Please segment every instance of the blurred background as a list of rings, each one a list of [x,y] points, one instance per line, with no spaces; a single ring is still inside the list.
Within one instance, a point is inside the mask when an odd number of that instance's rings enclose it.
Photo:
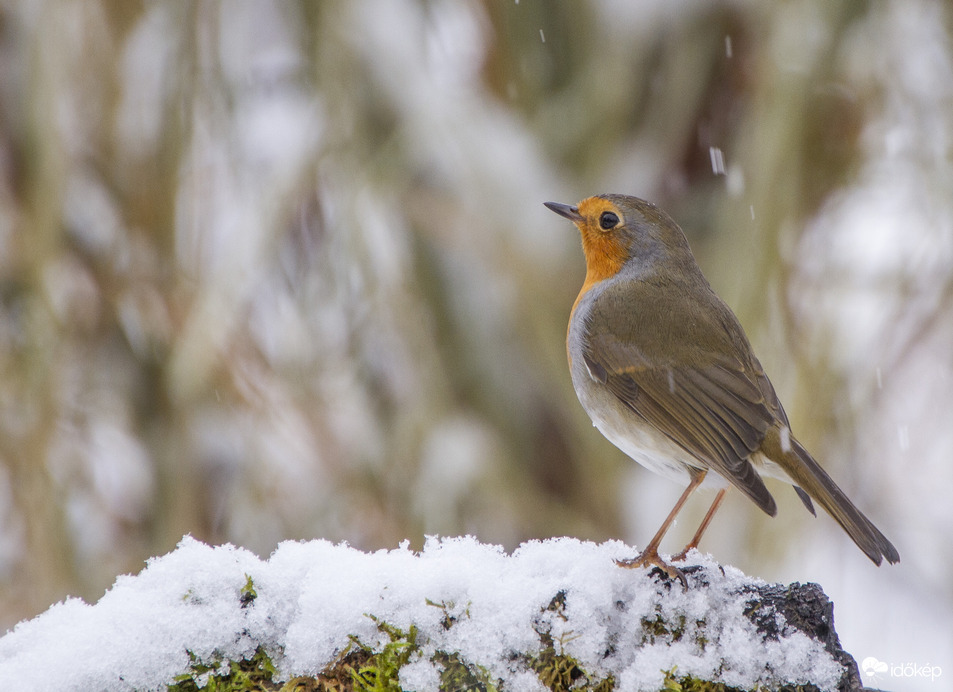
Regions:
[[[953,680],[953,501],[953,10],[947,2],[621,0],[571,3],[489,0],[312,2],[44,1],[0,3],[0,625],[4,630],[70,594],[95,601],[120,573],[138,572],[149,556],[167,553],[186,532],[209,543],[235,542],[266,558],[280,540],[325,538],[367,549],[422,545],[425,535],[472,534],[510,549],[527,539],[564,535],[645,545],[683,489],[625,460],[592,426],[570,387],[564,341],[568,313],[585,273],[578,232],[541,202],[573,202],[602,191],[635,194],[662,205],[683,226],[706,274],[742,321],[792,420],[796,434],[901,551],[901,565],[876,569],[827,515],[811,518],[786,486],[769,483],[781,507],[774,521],[732,493],[701,546],[722,561],[771,581],[819,581],[832,598],[842,642],[856,658],[939,666]],[[662,548],[674,553],[690,538],[711,497],[695,498]],[[873,682],[888,688],[939,689],[944,682],[886,672]]]

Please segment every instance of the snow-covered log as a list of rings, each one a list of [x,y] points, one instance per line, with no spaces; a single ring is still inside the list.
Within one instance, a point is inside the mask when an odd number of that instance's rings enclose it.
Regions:
[[[139,575],[123,577],[94,605],[73,598],[20,625],[0,639],[0,680],[2,689],[103,690],[195,689],[242,672],[273,682],[316,679],[356,688],[426,690],[457,688],[511,690],[661,690],[708,681],[739,689],[811,686],[824,691],[860,688],[855,661],[841,649],[833,625],[833,607],[817,585],[770,585],[694,552],[686,564],[687,588],[657,571],[619,568],[614,559],[630,557],[637,551],[617,541],[598,544],[563,538],[525,543],[512,553],[468,538],[430,539],[419,553],[406,546],[372,553],[324,541],[282,543],[267,561],[234,546],[212,547],[186,537],[171,554],[152,559]]]

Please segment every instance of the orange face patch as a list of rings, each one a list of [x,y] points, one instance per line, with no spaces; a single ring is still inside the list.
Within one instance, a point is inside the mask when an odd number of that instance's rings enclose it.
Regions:
[[[616,229],[603,229],[600,224],[601,216],[608,211],[614,214],[622,221],[624,218],[622,211],[610,201],[597,197],[589,197],[578,204],[578,212],[584,219],[576,224],[580,231],[586,260],[587,269],[585,281],[573,307],[578,303],[582,296],[596,284],[618,273],[628,258],[628,249]]]

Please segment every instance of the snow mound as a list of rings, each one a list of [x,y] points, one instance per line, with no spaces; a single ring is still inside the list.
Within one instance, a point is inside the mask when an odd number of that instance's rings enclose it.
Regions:
[[[276,664],[280,676],[316,675],[333,663],[354,638],[376,650],[392,641],[380,622],[406,632],[415,627],[420,653],[399,672],[404,689],[436,690],[439,684],[438,654],[451,654],[485,671],[507,690],[546,690],[527,662],[547,643],[561,655],[571,656],[592,680],[611,676],[619,690],[659,690],[669,670],[742,688],[811,682],[821,689],[834,689],[846,671],[817,640],[787,624],[779,612],[766,612],[757,595],[766,585],[696,553],[688,572],[689,589],[645,569],[622,569],[613,562],[637,552],[619,541],[597,544],[566,538],[527,542],[511,554],[471,538],[429,539],[419,554],[403,543],[398,549],[368,553],[322,540],[282,543],[267,561],[231,545],[211,547],[186,536],[171,554],[152,559],[137,576],[122,576],[94,606],[71,598],[0,637],[0,688],[43,690],[163,690],[196,659],[206,662],[247,658],[262,647]]]

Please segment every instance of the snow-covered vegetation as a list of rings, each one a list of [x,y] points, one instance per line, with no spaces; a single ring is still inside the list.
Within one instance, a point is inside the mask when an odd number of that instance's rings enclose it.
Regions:
[[[617,567],[614,560],[632,556],[634,550],[619,542],[595,544],[565,538],[524,544],[511,554],[469,538],[430,540],[419,554],[406,547],[370,553],[323,541],[282,543],[267,561],[233,546],[211,547],[187,537],[173,553],[152,560],[139,575],[124,577],[94,606],[71,598],[0,638],[0,679],[22,690],[160,690],[185,679],[201,684],[236,661],[267,656],[279,681],[301,676],[330,676],[355,653],[396,654],[390,670],[404,690],[454,689],[441,677],[449,671],[469,674],[477,687],[524,691],[575,689],[661,690],[667,682],[688,679],[717,682],[743,690],[812,683],[822,690],[833,690],[847,671],[818,640],[787,623],[782,613],[762,600],[763,583],[696,553],[687,568],[688,588],[658,572]]]

